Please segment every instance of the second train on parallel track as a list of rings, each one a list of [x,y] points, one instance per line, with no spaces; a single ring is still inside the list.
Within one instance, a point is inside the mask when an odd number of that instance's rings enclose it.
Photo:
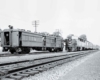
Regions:
[[[67,37],[67,39],[65,39],[65,45],[66,43],[65,48],[68,52],[78,51],[89,50],[98,50],[99,48],[99,46],[98,45],[94,45],[90,42],[86,40],[82,40],[82,39],[73,35],[74,36]]]

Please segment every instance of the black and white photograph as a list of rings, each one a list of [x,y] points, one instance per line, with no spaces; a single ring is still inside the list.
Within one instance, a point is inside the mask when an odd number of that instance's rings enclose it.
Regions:
[[[100,80],[100,0],[0,0],[0,80]]]

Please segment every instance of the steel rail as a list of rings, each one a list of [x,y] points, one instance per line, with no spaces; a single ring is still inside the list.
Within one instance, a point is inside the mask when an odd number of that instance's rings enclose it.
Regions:
[[[7,64],[12,67],[9,67],[8,68],[3,65],[3,66],[0,66],[0,68],[1,69],[0,72],[1,72],[0,77],[1,79],[5,79],[5,78],[13,78],[14,80],[19,80],[19,78],[18,75],[20,75],[20,80],[23,76],[26,76],[26,75],[29,76],[30,74],[28,75],[28,72],[30,73],[29,71],[31,71],[30,69],[35,68],[35,72],[38,73],[39,71],[43,71],[45,69],[47,70],[46,68],[54,67],[50,64],[53,63],[53,65],[58,65],[68,61],[67,62],[75,59],[85,55],[84,56],[91,53],[92,52],[92,53],[96,51],[81,52],[82,53],[70,54],[70,55],[62,55],[62,56],[57,56],[56,57],[54,56],[54,57],[49,57],[49,58],[41,58],[41,59],[36,59],[37,60],[29,61],[29,62],[20,62],[20,63],[15,63],[15,65],[14,66],[11,66],[11,65],[13,65],[13,64]],[[39,71],[37,70],[38,68],[36,67],[43,66],[43,65],[46,65],[49,64],[48,67],[45,68],[44,66],[44,69],[41,69],[41,70],[39,69]],[[29,71],[27,72],[27,69],[29,69]],[[25,74],[23,73],[24,70]],[[20,71],[22,71],[21,73]],[[26,64],[28,64],[26,65]],[[1,67],[3,67],[1,68]],[[16,72],[18,72],[16,73]],[[6,66],[7,66],[7,65]],[[50,67],[49,66],[50,66]],[[40,67],[41,68],[41,67]],[[26,72],[25,71],[26,71]],[[34,73],[34,72],[33,73]],[[27,73],[27,74],[26,74]]]

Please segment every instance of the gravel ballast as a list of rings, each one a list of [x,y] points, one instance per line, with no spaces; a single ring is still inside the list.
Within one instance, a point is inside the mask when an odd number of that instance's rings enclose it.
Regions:
[[[35,53],[31,54],[33,53],[29,54],[31,55],[27,54],[20,56],[15,56],[17,55],[13,56],[0,57],[0,64],[5,63],[16,62],[28,60],[33,60],[43,58],[51,57],[64,55],[67,56],[68,54],[77,53],[79,52],[69,52],[71,53],[67,52],[60,52],[58,53],[44,53],[40,54],[42,53],[38,54],[33,54]]]
[[[95,54],[90,54],[92,55],[89,55],[85,57],[83,57],[74,61],[67,63],[63,64],[53,68],[43,72],[35,75],[36,76],[32,76],[22,79],[25,80],[60,80],[60,78],[61,78],[71,71],[75,68],[82,64],[83,63],[85,63],[88,59],[93,57]],[[65,78],[64,80],[66,80]],[[62,78],[62,80],[63,80],[63,79]],[[73,80],[74,80],[74,79],[73,78]]]
[[[58,79],[61,80],[100,80],[100,51],[98,52],[97,52],[90,58],[80,65],[72,70],[67,74],[64,74],[66,75]]]
[[[69,53],[64,53],[60,52],[62,53],[57,54],[59,53],[53,53],[45,54],[47,53],[41,54],[29,54],[31,55],[26,54],[22,56],[10,56],[4,57],[0,57],[0,64],[4,63],[15,62],[29,60],[33,60],[43,58],[51,57],[56,56],[67,55]]]

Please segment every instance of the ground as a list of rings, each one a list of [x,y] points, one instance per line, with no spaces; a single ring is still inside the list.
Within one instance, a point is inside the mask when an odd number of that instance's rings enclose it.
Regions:
[[[34,76],[31,76],[27,78],[22,79],[25,80],[100,80],[100,51],[94,53],[79,59],[71,62],[67,63],[64,64],[51,69],[38,74]]]
[[[71,71],[64,76],[59,79],[60,80],[100,80],[100,51],[96,53],[90,58],[80,65],[71,70]]]

